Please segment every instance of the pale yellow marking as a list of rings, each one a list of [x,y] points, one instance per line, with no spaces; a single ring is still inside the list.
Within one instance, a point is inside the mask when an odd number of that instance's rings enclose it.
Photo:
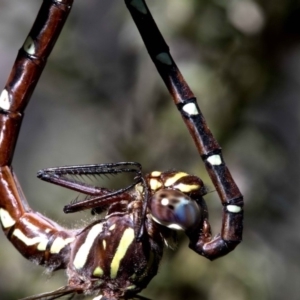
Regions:
[[[170,66],[171,64],[172,66],[172,60],[169,54],[165,52],[163,52],[159,54],[156,57],[156,59],[162,63]]]
[[[151,174],[152,177],[159,177],[162,173],[163,172],[157,171],[153,171]]]
[[[166,247],[171,248],[167,239],[164,239],[164,242]]]
[[[75,256],[73,263],[73,264],[77,270],[78,269],[82,268],[85,264],[87,260],[88,255],[93,244],[96,238],[101,232],[103,228],[103,224],[101,223],[93,226],[89,232],[84,243],[81,245]]]
[[[109,229],[111,231],[113,231],[115,229],[116,225],[117,224],[114,224],[110,226]]]
[[[175,230],[185,230],[179,225],[174,223],[174,224],[167,225],[168,228]]]
[[[44,243],[49,241],[46,238],[39,236],[32,238],[27,237],[20,229],[15,229],[13,233],[13,236],[17,237],[20,240],[26,245],[29,246],[35,245],[35,244],[39,243],[40,248],[43,248]]]
[[[23,47],[24,51],[25,51],[30,55],[34,55],[35,53],[35,49],[36,51],[33,39],[29,36],[28,36],[24,43]]]
[[[168,187],[172,185],[178,180],[183,177],[184,177],[188,176],[188,174],[183,172],[179,172],[177,173],[170,178],[165,181],[164,185],[167,187]]]
[[[222,164],[222,160],[220,155],[213,155],[209,157],[208,156],[207,161],[212,165],[220,165]]]
[[[41,251],[45,251],[48,243],[48,241],[49,240],[45,239],[39,243],[37,247],[37,250]]]
[[[92,299],[95,300],[101,300],[103,296],[104,295],[99,295],[101,296],[98,296]]]
[[[36,238],[39,243],[36,248],[37,248],[38,251],[45,251],[47,247],[49,241],[46,236],[44,237],[40,236],[40,237],[37,236]],[[32,230],[34,232],[36,232],[38,229],[38,227],[30,223],[29,223],[27,224],[26,225],[27,229]],[[20,231],[22,235],[26,236],[25,235]]]
[[[96,267],[93,273],[94,276],[101,277],[104,273],[103,269],[102,268],[98,266],[97,269]]]
[[[133,0],[130,2],[130,6],[131,5],[134,7],[140,12],[144,14],[147,14],[147,10],[145,5],[144,4],[141,0]]]
[[[160,182],[156,179],[152,178],[151,180],[150,178],[150,186],[151,190],[155,191],[156,190],[162,187],[162,183]]]
[[[199,112],[195,104],[193,103],[189,103],[185,105],[184,105],[182,109],[188,114],[191,115],[198,115],[199,113]]]
[[[130,286],[129,286],[125,289],[127,290],[131,290],[136,288],[136,285],[132,285]]]
[[[134,274],[130,276],[130,279],[134,281],[136,279],[137,275],[135,272]]]
[[[226,207],[229,212],[234,213],[238,213],[242,211],[242,208],[236,205],[227,205],[227,207]]]
[[[0,208],[0,216],[3,227],[6,228],[12,227],[16,222],[11,216],[8,211],[7,211],[2,208]]]
[[[135,187],[135,190],[140,193],[142,194],[144,190],[143,186],[141,184],[137,184]]]
[[[192,191],[200,189],[200,186],[198,185],[186,184],[180,183],[176,185],[175,184],[174,188],[179,190],[184,193],[188,193]]]
[[[50,249],[50,253],[54,254],[58,254],[64,247],[75,240],[75,238],[73,237],[68,238],[64,239],[60,237],[57,237],[52,244]]]
[[[46,233],[50,233],[48,232],[52,231],[48,228],[46,228],[45,231]]]
[[[106,250],[106,241],[104,240],[102,241],[103,249]]]
[[[4,110],[9,110],[11,104],[10,103],[8,91],[5,89],[4,89],[1,94],[0,97],[0,108],[2,108]]]
[[[128,249],[134,239],[134,230],[131,228],[127,228],[124,232],[120,241],[118,247],[114,256],[112,260],[110,268],[111,268],[110,275],[110,276],[112,279],[116,278],[118,270],[119,270],[120,263],[121,261],[124,257],[125,256]]]
[[[37,226],[29,222],[26,224],[27,229],[28,229],[34,232],[37,232],[39,229]]]
[[[168,198],[164,198],[162,199],[161,200],[161,205],[166,206],[169,204],[169,199]]]

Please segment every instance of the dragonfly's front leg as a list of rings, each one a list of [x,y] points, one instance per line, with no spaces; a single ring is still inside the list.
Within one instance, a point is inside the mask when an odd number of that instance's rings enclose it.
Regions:
[[[64,213],[71,213],[83,210],[90,209],[95,212],[108,205],[125,200],[131,200],[130,190],[138,184],[141,180],[141,164],[134,162],[120,162],[118,163],[110,163],[102,164],[84,165],[57,167],[45,169],[38,172],[38,178],[51,183],[89,195],[87,199],[76,203],[72,203],[64,207]],[[130,173],[135,175],[134,183],[124,188],[116,190],[111,190],[90,185],[81,181],[78,181],[77,176],[83,177],[119,174],[122,173]]]

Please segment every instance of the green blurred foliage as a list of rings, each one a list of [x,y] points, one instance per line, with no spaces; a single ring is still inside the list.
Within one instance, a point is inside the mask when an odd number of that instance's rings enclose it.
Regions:
[[[245,197],[245,231],[243,243],[231,254],[212,263],[189,250],[185,236],[181,235],[177,251],[166,250],[159,273],[142,294],[154,300],[220,300],[260,300],[299,299],[300,263],[299,212],[300,158],[298,148],[300,144],[300,79],[300,5],[299,1],[205,0],[165,0],[148,3],[180,69],[196,95],[210,127],[222,146],[225,159]],[[176,169],[197,174],[214,190],[204,169],[195,147],[159,76],[151,62],[124,4],[114,0],[106,1],[76,1],[63,33],[56,46],[27,111],[14,160],[14,166],[30,204],[37,210],[67,226],[82,226],[89,218],[89,214],[63,215],[62,206],[77,196],[73,193],[38,181],[35,177],[36,170],[51,166],[132,160],[142,162],[145,171]],[[42,268],[33,265],[16,252],[2,234],[0,252],[0,299],[12,299],[57,288],[66,282],[63,271],[47,280]],[[0,0],[0,77],[4,86],[18,49],[22,45],[38,10],[41,1]],[[216,193],[210,193],[206,198],[209,206],[214,232],[220,232],[221,207]]]

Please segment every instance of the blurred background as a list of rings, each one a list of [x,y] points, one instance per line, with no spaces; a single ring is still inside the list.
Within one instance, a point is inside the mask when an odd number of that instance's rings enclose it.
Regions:
[[[300,299],[300,190],[300,7],[299,1],[205,0],[175,0],[149,1],[148,5],[172,52],[174,58],[193,91],[212,131],[222,146],[225,159],[245,198],[245,227],[243,243],[227,256],[211,262],[191,251],[184,235],[180,235],[178,248],[174,251],[166,249],[159,273],[141,294],[154,300],[259,300]],[[14,167],[30,204],[36,210],[69,227],[82,226],[90,218],[89,213],[63,215],[62,207],[76,197],[76,193],[39,181],[35,174],[40,169],[53,166],[124,161],[137,161],[143,164],[144,171],[178,169],[200,176],[210,189],[214,190],[190,136],[147,53],[123,1],[76,0],[69,18],[28,107],[15,154]],[[50,277],[43,269],[28,262],[14,249],[1,232],[0,263],[0,298],[11,300],[55,289],[67,283],[64,271],[58,272]],[[0,81],[4,86],[17,53],[29,31],[42,1],[0,0]],[[214,233],[220,232],[221,208],[216,192],[206,195]]]

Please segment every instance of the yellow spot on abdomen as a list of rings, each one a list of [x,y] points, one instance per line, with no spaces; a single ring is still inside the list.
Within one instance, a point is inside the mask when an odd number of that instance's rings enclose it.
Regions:
[[[28,36],[24,43],[23,48],[29,55],[34,55],[35,53],[35,49],[36,51],[33,39],[29,36]]]
[[[10,106],[10,103],[8,91],[5,89],[4,89],[1,94],[0,97],[0,107],[4,110],[9,110]]]
[[[227,210],[232,213],[238,213],[242,211],[242,208],[236,205],[227,205]]]
[[[46,240],[43,240],[38,244],[37,249],[39,251],[45,251],[47,247],[48,241],[49,240],[44,239]]]
[[[3,227],[6,228],[12,227],[16,222],[10,215],[9,212],[1,208],[0,209],[0,216]]]
[[[32,246],[38,243],[39,243],[38,247],[37,248],[38,250],[43,251],[43,245],[49,241],[45,238],[41,236],[37,236],[32,238],[27,237],[20,229],[15,229],[13,233],[13,237],[14,236],[20,240],[26,245],[28,246]]]
[[[182,109],[184,110],[182,111],[184,111],[190,115],[198,115],[199,113],[199,112],[195,104],[193,103],[188,103],[184,105]]]
[[[64,247],[75,240],[75,238],[73,237],[68,238],[64,239],[60,237],[57,237],[54,241],[50,249],[50,253],[54,254],[58,254]]]
[[[212,165],[220,165],[222,164],[222,160],[220,155],[213,155],[209,157],[208,156],[207,161]]]
[[[172,64],[172,60],[169,54],[165,52],[161,52],[163,53],[158,54],[156,57],[157,60],[164,64],[171,66]]]

